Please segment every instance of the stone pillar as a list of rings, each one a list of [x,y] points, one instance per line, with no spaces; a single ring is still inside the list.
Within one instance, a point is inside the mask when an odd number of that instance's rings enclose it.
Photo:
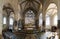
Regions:
[[[7,16],[7,28],[9,28],[9,16]]]
[[[0,8],[0,36],[2,35],[2,25],[4,25],[2,24],[2,12],[1,12],[1,8]],[[1,37],[0,37],[1,38]]]
[[[60,16],[58,14],[58,25],[59,33],[58,31],[59,35],[59,39],[60,39]]]
[[[35,21],[36,29],[38,30],[39,29],[39,25],[37,24],[39,24],[39,20],[37,18]]]
[[[10,11],[6,9],[7,17],[7,27],[9,30],[9,21]]]
[[[18,31],[18,27],[17,23],[18,19],[18,15],[17,11],[13,12],[15,13],[14,16],[14,30],[17,31]]]
[[[25,20],[23,16],[22,21],[22,27],[23,31],[25,28],[24,24],[25,26]]]
[[[60,4],[59,6],[60,2],[59,0],[58,5],[58,14],[57,12],[58,20],[58,26],[59,32],[58,30],[59,35],[59,39],[60,39]]]
[[[26,29],[25,28],[25,25],[24,27],[25,23],[25,18],[24,14],[22,14],[24,12],[21,12],[21,17],[22,21],[22,30]]]
[[[38,14],[34,14],[36,15],[35,18],[35,25],[37,30],[39,30],[39,14],[37,13]]]
[[[3,15],[2,17],[2,11],[3,13],[2,8],[3,0],[0,0],[0,35],[2,35],[2,24],[3,26],[2,21],[3,23],[2,19]]]
[[[59,10],[59,12],[58,12],[58,29],[59,29],[59,39],[60,39],[60,10]],[[60,8],[59,8],[60,9]]]

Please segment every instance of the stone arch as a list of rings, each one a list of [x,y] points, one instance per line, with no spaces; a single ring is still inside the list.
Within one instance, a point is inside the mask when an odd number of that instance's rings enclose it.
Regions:
[[[2,8],[3,14],[5,14],[6,16],[11,14],[10,13],[11,12],[13,12],[15,15],[13,8],[10,3],[5,3],[7,4],[3,5],[3,10]],[[5,12],[6,13],[4,13],[4,12]],[[8,12],[9,12],[9,13],[8,13]]]
[[[7,19],[6,23],[7,21],[6,26],[7,26],[6,29],[10,28],[9,27],[9,18],[11,14],[12,11],[14,15],[15,14],[13,9],[10,3],[5,3],[7,4],[3,5],[3,10],[2,8],[3,13],[3,17],[6,16],[6,21]]]
[[[3,14],[7,15],[5,16],[9,15],[9,17],[12,11],[14,15],[15,14],[12,6],[10,3],[5,3],[3,6],[3,10],[2,8]]]
[[[43,6],[43,11],[42,11],[44,16],[45,14],[46,16],[46,11],[48,6],[52,3],[53,3],[58,7],[58,1],[59,0],[51,0],[53,1],[49,0],[51,1],[46,1]],[[56,9],[58,10],[56,11],[59,11],[59,8]],[[57,13],[58,13],[58,12],[57,12]]]
[[[45,13],[46,11],[47,13],[47,10],[53,9],[57,8],[57,12],[58,10],[58,9],[57,5],[53,2],[51,2],[46,9]],[[53,8],[53,7],[49,9],[47,9],[51,6],[49,5],[53,5],[52,4],[56,7]]]
[[[46,10],[49,5],[49,4],[54,3],[58,8],[58,0],[53,0],[51,1],[52,0],[45,2],[43,6],[44,10],[43,10],[46,14]],[[59,10],[59,8],[56,9]]]
[[[56,9],[58,8],[55,3],[50,3],[47,9],[46,10],[46,15],[45,13],[46,21],[45,19],[46,23],[45,22],[46,26],[46,29],[49,25],[49,27],[53,26],[58,26],[56,25],[54,25],[53,19],[54,19],[54,17],[55,13],[56,15],[58,10]],[[49,12],[49,10],[50,10],[50,11]],[[47,21],[47,19],[48,19],[48,20]],[[57,21],[57,20],[56,19],[56,21]],[[48,22],[48,23],[47,24],[47,22]],[[53,17],[53,18],[52,18],[52,17]]]

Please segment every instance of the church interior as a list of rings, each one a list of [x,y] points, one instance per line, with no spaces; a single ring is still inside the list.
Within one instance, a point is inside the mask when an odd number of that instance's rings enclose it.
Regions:
[[[60,39],[60,0],[0,0],[0,39]]]

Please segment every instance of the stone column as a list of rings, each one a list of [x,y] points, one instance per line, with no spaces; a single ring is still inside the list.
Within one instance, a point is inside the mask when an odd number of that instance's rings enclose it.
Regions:
[[[3,26],[2,21],[3,23],[2,18],[3,17],[2,14],[3,13],[2,8],[3,0],[0,0],[0,35],[2,35],[2,24]]]
[[[60,39],[60,0],[58,3],[58,14],[57,12],[58,20],[58,26],[59,32],[58,30],[59,35],[59,39]]]
[[[39,24],[39,20],[37,18],[35,21],[36,29],[39,29],[39,25],[37,24]]]
[[[22,30],[26,29],[25,28],[25,25],[24,27],[25,23],[25,15],[24,17],[25,13],[24,15],[22,10],[21,13],[19,14],[21,14],[22,26]]]
[[[22,20],[22,28],[24,31],[25,27],[25,25],[24,27],[25,23],[25,19],[24,18],[26,17],[23,17]]]
[[[7,28],[9,28],[9,16],[7,16]]]
[[[37,13],[38,14],[34,14],[36,15],[35,18],[35,25],[37,30],[39,30],[39,14]]]
[[[60,10],[58,11],[58,29],[59,29],[59,39],[60,39]],[[60,9],[60,8],[59,8]]]
[[[14,16],[14,30],[17,31],[18,31],[18,27],[17,23],[18,19],[18,12],[17,11],[13,12],[15,13]]]
[[[2,21],[2,12],[0,7],[0,39],[2,35],[2,24],[3,26]]]

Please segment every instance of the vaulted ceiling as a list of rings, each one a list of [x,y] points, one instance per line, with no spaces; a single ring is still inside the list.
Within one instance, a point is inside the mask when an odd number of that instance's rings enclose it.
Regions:
[[[42,5],[47,1],[49,0],[5,0],[7,1],[4,0],[4,4],[5,6],[6,4],[5,3],[10,3],[15,11],[16,13],[22,10],[23,13],[26,9],[31,8],[37,11],[42,11]]]
[[[32,8],[38,11],[42,4],[43,4],[44,0],[18,0],[20,5],[21,9],[24,10],[28,8]]]

